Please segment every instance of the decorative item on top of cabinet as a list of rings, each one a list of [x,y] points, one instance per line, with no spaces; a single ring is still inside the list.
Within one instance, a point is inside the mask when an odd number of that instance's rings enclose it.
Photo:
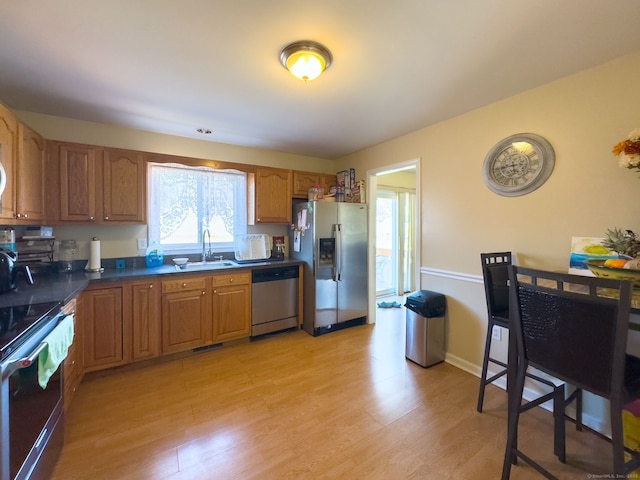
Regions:
[[[6,182],[2,196],[2,201],[0,205],[0,219],[4,220],[15,220],[16,213],[15,194],[15,179],[18,138],[18,121],[11,111],[0,104],[0,151],[2,155],[1,162],[4,170],[4,174]]]
[[[253,197],[253,208],[249,207],[248,216],[248,222],[250,225],[259,224],[291,224],[291,218],[292,200],[291,193],[292,185],[291,181],[292,175],[291,171],[287,170],[267,167],[256,167],[253,182],[249,179],[249,198]]]
[[[80,294],[81,306],[79,310],[80,320],[83,336],[83,365],[85,372],[99,370],[129,363],[130,359],[130,330],[123,305],[130,302],[126,291],[121,285],[111,287],[94,289],[90,287]]]
[[[51,166],[47,172],[48,182],[48,221],[52,223],[60,222],[91,223],[114,223],[131,224],[144,223],[146,218],[146,200],[145,195],[146,163],[144,154],[140,152],[99,147],[88,145],[54,142],[49,142],[47,149],[49,153]]]
[[[250,271],[240,272],[236,271],[232,273],[212,275],[212,288],[213,296],[212,300],[213,314],[213,342],[217,343],[249,337],[251,333],[251,275]]]
[[[292,196],[295,198],[307,198],[309,188],[316,185],[323,185],[325,194],[329,193],[330,188],[337,185],[337,180],[336,175],[299,171],[293,170],[293,183]]]
[[[39,223],[45,220],[46,210],[45,171],[46,151],[46,140],[31,128],[20,122],[18,126],[19,137],[17,162],[16,191],[16,218],[20,224],[28,223],[32,224]]]
[[[153,358],[159,356],[161,351],[160,326],[161,321],[160,316],[160,281],[150,281],[131,282],[132,296],[132,360],[135,361]]]
[[[181,276],[177,279],[162,281],[161,310],[161,327],[162,349],[163,354],[178,352],[204,346],[210,336],[210,316],[208,312],[208,304],[210,297],[207,293],[207,281],[205,277],[187,277]]]

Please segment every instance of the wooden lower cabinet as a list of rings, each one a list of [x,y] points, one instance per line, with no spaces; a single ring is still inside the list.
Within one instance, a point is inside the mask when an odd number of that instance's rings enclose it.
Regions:
[[[82,379],[83,373],[81,349],[82,332],[79,327],[80,325],[77,314],[77,300],[73,299],[61,308],[66,315],[74,315],[74,340],[68,351],[62,366],[63,370],[64,386],[64,408],[67,410],[77,390]]]
[[[208,308],[208,298],[205,277],[184,277],[176,280],[162,281],[161,319],[162,329],[162,354],[173,353],[204,346],[210,334]]]
[[[235,272],[231,273],[212,276],[212,306],[213,316],[212,320],[213,328],[213,342],[218,343],[248,337],[251,332],[251,272]]]
[[[132,360],[135,361],[153,358],[159,356],[161,352],[160,329],[161,331],[160,308],[160,281],[141,281],[139,282],[131,282],[132,314]]]
[[[76,361],[82,365],[79,371],[88,372],[119,366],[168,354],[181,352],[208,345],[249,337],[251,332],[251,273],[248,269],[217,274],[181,275],[168,280],[136,280],[103,287],[99,284],[92,285],[78,296],[77,317],[77,340],[72,347],[78,351]],[[69,376],[75,367],[69,364]]]
[[[130,355],[125,346],[127,339],[124,330],[125,321],[123,308],[124,294],[122,285],[105,288],[100,288],[85,290],[81,295],[81,318],[83,337],[83,364],[85,372],[121,365],[130,362]]]

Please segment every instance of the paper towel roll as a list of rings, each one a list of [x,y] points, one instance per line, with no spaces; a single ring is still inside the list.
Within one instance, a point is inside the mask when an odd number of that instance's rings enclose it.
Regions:
[[[100,241],[94,237],[90,243],[90,255],[89,260],[87,264],[86,270],[93,271],[99,271],[101,268],[100,245]]]

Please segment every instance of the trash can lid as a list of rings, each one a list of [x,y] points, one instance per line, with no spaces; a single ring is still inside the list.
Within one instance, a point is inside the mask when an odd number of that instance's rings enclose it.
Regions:
[[[407,296],[405,307],[426,317],[438,317],[446,315],[446,297],[442,294],[436,292],[425,290],[419,290]]]

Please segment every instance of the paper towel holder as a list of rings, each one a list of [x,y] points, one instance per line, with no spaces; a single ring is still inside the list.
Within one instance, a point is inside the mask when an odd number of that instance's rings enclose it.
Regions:
[[[104,268],[100,266],[95,268],[90,268],[90,266],[92,262],[91,254],[94,254],[93,249],[90,253],[90,259],[89,259],[85,268],[85,271],[96,273],[103,272]],[[99,241],[97,237],[93,237],[91,242],[97,242]],[[97,256],[100,257],[99,250],[99,245],[98,243],[97,253],[98,251]]]

